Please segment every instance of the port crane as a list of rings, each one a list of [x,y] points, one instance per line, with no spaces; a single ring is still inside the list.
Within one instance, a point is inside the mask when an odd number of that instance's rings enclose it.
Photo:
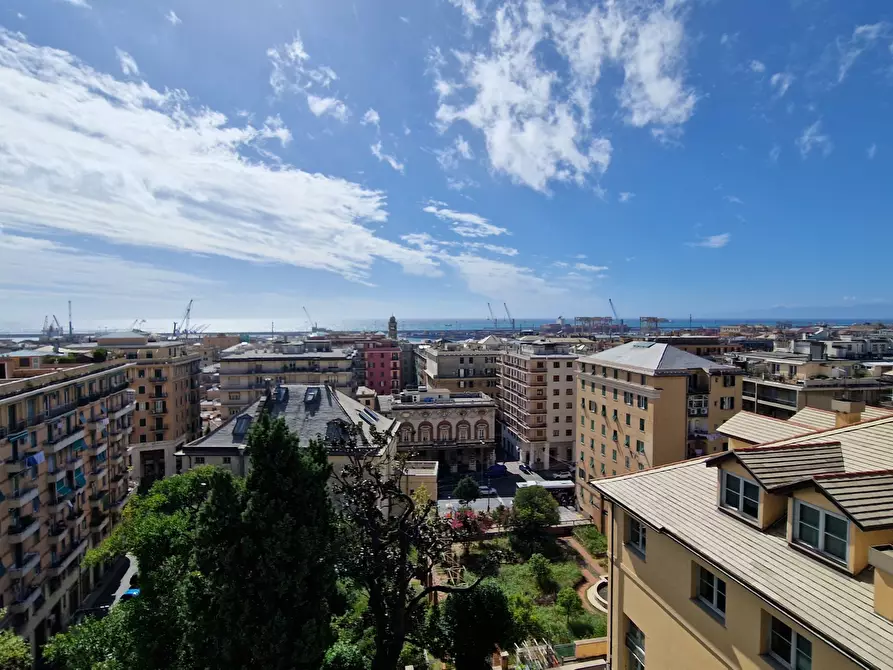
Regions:
[[[512,316],[506,303],[504,301],[504,308],[509,321],[511,323],[511,327],[514,332],[515,329],[515,320]]]
[[[180,323],[174,322],[173,330],[172,334],[174,338],[184,335],[188,338],[191,313],[191,311],[194,300],[190,299]]]
[[[609,298],[609,304],[611,308],[614,318],[615,321],[620,322],[618,315],[613,302],[611,298]]]
[[[309,324],[311,328],[311,333],[315,333],[317,330],[317,324],[313,320],[306,307],[302,307],[303,310],[307,318]]]
[[[494,328],[498,328],[498,320],[495,316],[490,303],[488,302],[487,304],[490,316],[491,321],[492,320]]]

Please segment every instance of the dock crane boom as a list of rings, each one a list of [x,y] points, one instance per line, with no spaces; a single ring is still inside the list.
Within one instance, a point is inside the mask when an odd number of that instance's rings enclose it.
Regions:
[[[609,298],[609,304],[611,308],[615,321],[620,321],[616,310],[613,303],[612,299]]]
[[[311,328],[311,332],[315,332],[317,329],[317,324],[313,320],[306,307],[302,307],[303,310],[308,320],[309,324]]]
[[[512,316],[506,303],[504,301],[504,307],[505,311],[510,323],[513,331],[515,328],[515,320]]]
[[[498,328],[498,321],[496,317],[495,316],[490,303],[488,302],[487,304],[491,320],[492,320],[494,327],[494,328]]]

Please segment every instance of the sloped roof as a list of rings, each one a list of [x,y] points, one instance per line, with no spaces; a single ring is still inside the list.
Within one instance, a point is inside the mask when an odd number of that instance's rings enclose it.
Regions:
[[[810,407],[804,407],[792,416],[789,421],[809,426],[815,429],[830,429],[835,427],[836,423],[835,411],[827,410]],[[862,419],[866,420],[893,416],[893,411],[878,407],[866,406],[862,414]],[[784,439],[780,437],[776,439]]]
[[[787,421],[744,411],[740,411],[718,427],[717,432],[730,437],[757,444],[808,434],[814,430],[809,426],[796,424],[792,421]]]
[[[775,488],[816,476],[843,472],[844,463],[839,443],[820,443],[816,444],[794,445],[782,447],[766,448],[759,447],[738,449],[720,454],[708,460],[708,465],[716,465],[724,460],[736,459],[750,471],[763,487],[770,491]]]
[[[666,375],[682,373],[688,371],[701,369],[709,372],[731,374],[741,374],[741,370],[734,366],[719,364],[705,358],[691,354],[666,343],[642,341],[634,341],[597,353],[584,359],[592,363],[630,368],[652,375]]]
[[[828,475],[815,478],[815,484],[859,525],[866,530],[873,530],[893,527],[893,470],[879,472],[848,475]]]

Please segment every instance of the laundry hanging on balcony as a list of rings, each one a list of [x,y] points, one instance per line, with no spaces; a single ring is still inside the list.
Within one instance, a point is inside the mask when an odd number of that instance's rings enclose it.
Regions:
[[[45,456],[43,452],[36,452],[36,453],[28,455],[25,460],[25,464],[29,467],[38,465],[45,461]]]

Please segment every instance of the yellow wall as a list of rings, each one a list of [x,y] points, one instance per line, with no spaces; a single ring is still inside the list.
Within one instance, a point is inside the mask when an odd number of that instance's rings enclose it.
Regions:
[[[661,389],[660,398],[649,402],[649,412],[652,418],[650,429],[653,433],[651,462],[656,465],[670,463],[682,460],[686,457],[687,437],[687,377],[658,377],[648,379],[649,383]]]
[[[875,568],[874,577],[874,582],[875,596],[874,600],[876,612],[893,622],[893,575],[887,573],[882,570]]]
[[[809,639],[813,646],[813,669],[848,670],[857,666],[718,570],[705,566],[726,582],[727,609],[725,620],[720,622],[692,599],[695,556],[669,537],[647,530],[647,555],[644,561],[621,546],[624,515],[618,507],[613,546],[609,532],[609,554],[612,558],[610,581],[612,616],[608,622],[614,668],[627,669],[624,641],[624,616],[633,621],[645,634],[646,666],[678,670],[721,668],[765,670],[770,667],[760,656],[765,649],[765,633],[768,623],[766,613],[775,616]]]

